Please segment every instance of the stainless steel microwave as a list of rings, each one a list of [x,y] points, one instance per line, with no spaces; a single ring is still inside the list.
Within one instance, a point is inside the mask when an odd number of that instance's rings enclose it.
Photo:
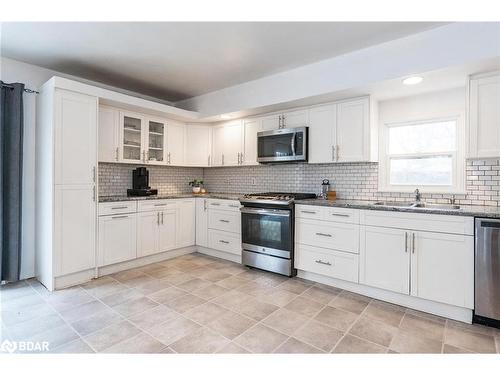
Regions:
[[[307,148],[308,136],[308,127],[297,127],[299,128],[280,129],[261,132],[257,133],[257,151],[258,149],[257,161],[261,163],[290,162],[303,162],[307,161],[307,156],[308,152]]]

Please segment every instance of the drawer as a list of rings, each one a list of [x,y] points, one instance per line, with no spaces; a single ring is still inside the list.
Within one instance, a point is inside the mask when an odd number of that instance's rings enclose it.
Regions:
[[[308,218],[320,220],[323,220],[325,209],[324,211],[324,207],[315,206],[303,205],[296,205],[295,208],[295,217],[298,218]]]
[[[239,212],[241,205],[239,201],[220,199],[207,199],[207,204],[209,209],[215,209],[224,210],[228,211]]]
[[[320,221],[308,219],[297,219],[295,224],[296,232],[295,240],[297,243],[319,247],[328,249],[348,252],[353,253],[359,253],[359,225],[333,222]]]
[[[330,207],[325,210],[324,217],[325,220],[338,222],[347,223],[359,224],[360,216],[360,210],[356,209],[342,208],[334,207]]]
[[[474,218],[470,217],[447,215],[419,213],[395,212],[390,212],[371,210],[363,210],[360,219],[361,223],[368,226],[373,226],[395,228],[456,234],[474,235]]]
[[[135,213],[137,209],[137,201],[122,201],[120,202],[107,202],[99,203],[98,210],[100,216],[112,215],[116,214]]]
[[[359,260],[358,256],[359,255],[323,249],[315,247],[300,244],[296,246],[295,253],[295,268],[306,271],[339,279],[357,283],[359,278],[358,273],[358,268]]]
[[[150,211],[158,211],[168,209],[176,209],[177,207],[177,201],[172,199],[167,199],[159,200],[161,199],[157,199],[153,200],[149,200],[139,201],[138,204],[138,210],[139,212]]]
[[[213,229],[235,233],[241,233],[241,214],[238,212],[232,212],[228,211],[211,209],[208,213],[208,228]]]
[[[208,229],[208,244],[210,248],[234,254],[241,255],[241,235],[212,229]]]

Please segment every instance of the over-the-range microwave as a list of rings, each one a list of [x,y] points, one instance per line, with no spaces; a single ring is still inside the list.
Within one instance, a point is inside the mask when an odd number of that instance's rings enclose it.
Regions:
[[[296,128],[289,128],[258,132],[257,135],[257,151],[258,149],[257,161],[261,163],[290,162],[298,162],[307,161],[307,156],[308,152],[307,148],[308,136],[308,127],[300,127]]]

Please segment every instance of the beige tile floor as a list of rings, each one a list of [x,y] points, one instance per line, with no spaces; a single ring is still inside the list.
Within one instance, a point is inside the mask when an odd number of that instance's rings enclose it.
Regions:
[[[51,293],[34,279],[0,287],[1,315],[1,340],[48,341],[51,352],[62,353],[340,353],[500,353],[500,330],[476,325],[469,325],[389,304],[345,291],[295,278],[291,279],[260,271],[247,269],[237,264],[197,254],[190,254],[181,257],[99,278],[83,285]]]

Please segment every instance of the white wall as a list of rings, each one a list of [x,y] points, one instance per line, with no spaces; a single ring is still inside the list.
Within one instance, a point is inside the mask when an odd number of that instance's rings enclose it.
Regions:
[[[23,197],[22,228],[23,232],[22,243],[21,277],[24,278],[34,277],[35,253],[34,239],[35,235],[35,154],[36,98],[36,94],[24,94],[24,142],[23,165]],[[65,74],[37,66],[6,58],[0,56],[0,79],[5,82],[9,83],[16,82],[24,83],[27,88],[36,90],[44,83],[53,76],[56,75],[95,85],[103,88],[107,88],[124,93],[150,100],[153,98],[121,89],[113,88],[109,86]],[[161,102],[168,105],[172,104],[154,98],[154,101]]]

